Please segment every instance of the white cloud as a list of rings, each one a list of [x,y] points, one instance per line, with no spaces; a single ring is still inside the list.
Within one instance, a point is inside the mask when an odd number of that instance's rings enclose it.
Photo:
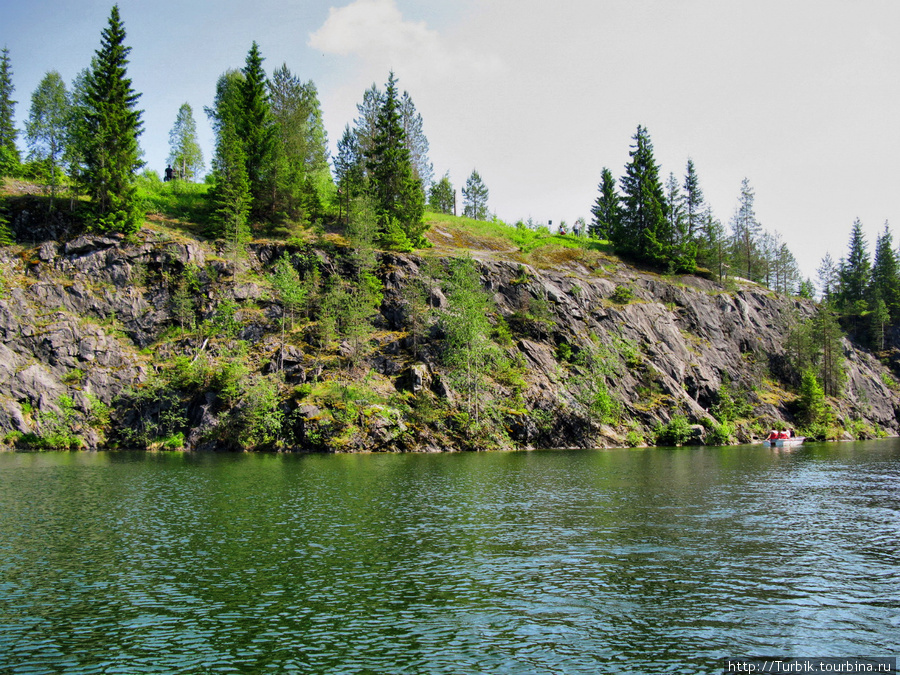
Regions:
[[[424,23],[405,20],[394,0],[357,0],[343,7],[330,9],[328,19],[319,29],[310,35],[309,46],[322,52],[346,56],[356,55],[369,65],[402,71],[404,79],[441,78],[455,78],[477,74],[491,75],[503,71],[501,60],[492,54],[473,53],[461,46],[452,45],[439,34]]]

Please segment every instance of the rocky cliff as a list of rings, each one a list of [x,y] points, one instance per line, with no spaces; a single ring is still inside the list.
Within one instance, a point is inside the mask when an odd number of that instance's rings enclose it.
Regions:
[[[256,243],[241,257],[170,231],[145,228],[137,239],[91,236],[0,249],[0,432],[7,445],[42,447],[164,446],[191,449],[251,448],[313,451],[478,449],[484,447],[615,446],[653,441],[654,433],[678,417],[694,425],[692,442],[703,442],[710,430],[720,428],[723,392],[739,405],[723,438],[745,442],[776,424],[795,426],[797,375],[785,347],[791,324],[813,315],[812,303],[778,295],[750,283],[732,282],[728,289],[699,277],[669,277],[638,271],[610,257],[568,254],[538,263],[495,252],[473,251],[482,284],[493,300],[494,342],[505,357],[503,371],[483,373],[484,387],[478,392],[483,419],[475,426],[445,362],[440,317],[447,307],[440,271],[445,251],[438,247],[426,255],[438,265],[412,254],[379,253],[377,272],[384,286],[382,302],[360,347],[346,341],[316,342],[312,329],[322,316],[311,310],[287,329],[267,276],[274,261],[286,252],[283,243]],[[843,340],[846,380],[843,395],[831,400],[835,426],[898,434],[900,401],[889,372],[871,354]],[[347,274],[346,250],[333,244],[301,251],[314,257],[323,279]],[[412,332],[407,287],[426,280],[430,310],[420,337]],[[185,321],[185,289],[191,291]]]

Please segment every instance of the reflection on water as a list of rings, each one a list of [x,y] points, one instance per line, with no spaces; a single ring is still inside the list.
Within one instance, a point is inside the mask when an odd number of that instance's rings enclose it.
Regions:
[[[485,454],[293,457],[160,454],[0,454],[0,672],[27,673],[317,672],[328,673],[597,673],[720,672],[722,657],[767,654],[805,656],[892,655],[900,629],[900,480],[900,442],[810,446],[788,453],[753,447]]]

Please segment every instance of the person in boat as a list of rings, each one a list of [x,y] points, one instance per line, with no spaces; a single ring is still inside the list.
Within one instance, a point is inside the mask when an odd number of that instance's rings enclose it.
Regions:
[[[773,429],[768,436],[768,440],[774,440],[778,439],[778,433],[777,431]]]
[[[778,437],[778,438],[783,440],[789,438],[789,435],[787,430],[783,430],[779,432]]]

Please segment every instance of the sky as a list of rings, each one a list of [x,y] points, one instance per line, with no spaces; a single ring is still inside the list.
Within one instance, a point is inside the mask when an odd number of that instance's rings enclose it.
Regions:
[[[859,217],[873,253],[876,239],[889,221],[896,245],[900,239],[900,149],[900,2],[889,0],[258,0],[182,0],[171,3],[119,0],[131,53],[128,73],[141,96],[144,130],[140,140],[148,167],[162,173],[169,153],[168,137],[181,103],[191,104],[208,168],[215,143],[203,108],[212,104],[217,78],[228,69],[242,67],[253,40],[258,43],[269,74],[284,63],[295,75],[316,84],[332,153],[346,124],[352,124],[364,91],[375,82],[382,90],[392,70],[421,113],[436,178],[447,172],[458,190],[476,168],[490,191],[489,209],[504,221],[569,222],[590,217],[603,167],[622,177],[638,124],[648,129],[664,181],[671,171],[682,182],[688,158],[692,159],[713,214],[727,226],[735,210],[744,177],[754,189],[756,214],[764,229],[779,233],[797,258],[803,275],[811,278],[826,252],[837,260],[846,254],[851,225]],[[113,6],[109,0],[0,0],[0,45],[10,50],[18,127],[23,131],[32,93],[46,73],[56,69],[68,83],[89,64]]]

